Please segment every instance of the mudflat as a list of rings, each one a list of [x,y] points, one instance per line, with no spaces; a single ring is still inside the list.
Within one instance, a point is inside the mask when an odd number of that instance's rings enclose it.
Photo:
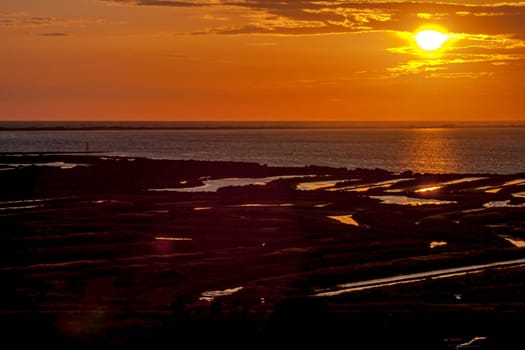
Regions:
[[[233,349],[333,349],[343,344],[350,349],[446,349],[475,335],[490,336],[500,346],[523,344],[518,338],[525,316],[525,174],[445,174],[393,173],[379,169],[352,169],[311,166],[303,167],[272,167],[251,163],[160,160],[136,158],[71,155],[0,156],[0,278],[2,282],[0,303],[1,341],[8,348],[31,348],[50,344],[56,348],[128,348],[132,346]]]

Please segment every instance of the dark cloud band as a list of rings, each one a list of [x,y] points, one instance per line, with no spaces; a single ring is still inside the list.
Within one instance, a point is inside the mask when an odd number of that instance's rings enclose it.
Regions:
[[[477,5],[456,3],[430,2],[340,1],[317,1],[297,0],[293,1],[241,0],[193,0],[181,1],[159,0],[103,0],[101,1],[138,6],[174,7],[206,7],[233,6],[246,9],[256,14],[250,17],[245,25],[232,27],[228,26],[216,28],[198,34],[212,33],[219,34],[262,33],[295,34],[312,34],[382,30],[411,31],[420,24],[430,21],[443,24],[450,30],[474,33],[513,34],[519,37],[525,37],[525,3],[509,3]]]

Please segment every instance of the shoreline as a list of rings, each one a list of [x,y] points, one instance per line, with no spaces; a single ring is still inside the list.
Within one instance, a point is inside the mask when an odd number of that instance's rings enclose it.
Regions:
[[[17,157],[27,163],[37,160],[43,164],[84,164],[80,166],[26,166],[0,172],[0,215],[4,232],[0,237],[0,276],[6,283],[0,303],[0,324],[9,331],[0,338],[8,343],[25,342],[28,347],[40,344],[39,337],[64,349],[72,346],[122,348],[135,344],[159,344],[174,337],[181,345],[225,349],[268,349],[332,347],[351,336],[351,345],[379,349],[389,345],[397,348],[441,350],[451,348],[454,342],[481,333],[496,337],[502,345],[525,319],[525,267],[476,271],[444,279],[423,278],[410,284],[390,285],[331,296],[313,296],[320,290],[334,290],[342,285],[430,271],[525,259],[525,250],[512,242],[525,242],[525,198],[518,195],[525,189],[525,174],[442,174],[394,173],[378,169],[353,169],[322,167],[272,167],[254,163],[174,160],[76,155],[52,155],[35,157]],[[38,338],[24,339],[28,327],[37,330]],[[194,190],[207,183],[215,189],[208,192]],[[0,164],[13,161],[13,157],[0,157]]]

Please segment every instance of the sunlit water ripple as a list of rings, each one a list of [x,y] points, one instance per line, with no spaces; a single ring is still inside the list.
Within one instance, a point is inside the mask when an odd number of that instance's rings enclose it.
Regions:
[[[294,166],[315,165],[352,168],[380,168],[392,171],[410,170],[419,172],[492,173],[516,173],[525,171],[525,127],[481,128],[357,128],[335,129],[228,129],[172,130],[90,130],[68,131],[0,131],[0,152],[71,152],[84,151],[88,144],[91,151],[101,151],[105,154],[167,159],[219,160],[253,162],[275,166]]]

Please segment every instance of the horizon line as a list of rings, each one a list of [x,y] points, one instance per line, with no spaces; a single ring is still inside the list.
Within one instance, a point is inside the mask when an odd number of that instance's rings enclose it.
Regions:
[[[257,129],[330,129],[335,127],[344,129],[393,127],[400,128],[432,128],[436,129],[478,127],[525,127],[525,120],[465,120],[461,121],[441,120],[420,120],[416,121],[408,120],[392,120],[388,121],[370,120],[347,120],[343,121],[339,120],[282,120],[278,121],[252,120],[169,120],[58,120],[42,120],[28,121],[0,121],[0,131],[62,131],[89,130],[198,130]]]

